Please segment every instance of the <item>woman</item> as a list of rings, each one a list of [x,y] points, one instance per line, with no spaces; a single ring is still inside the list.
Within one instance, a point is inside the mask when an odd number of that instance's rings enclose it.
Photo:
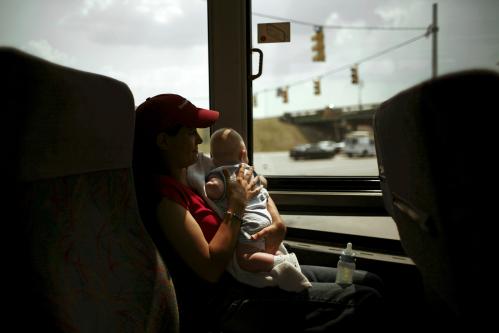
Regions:
[[[148,99],[137,108],[133,166],[139,207],[146,227],[151,234],[168,266],[174,282],[179,309],[181,330],[185,332],[198,332],[215,328],[227,332],[260,332],[277,330],[300,331],[312,330],[325,332],[343,325],[372,326],[373,322],[367,320],[377,318],[381,297],[375,289],[364,286],[354,285],[344,288],[334,283],[335,270],[327,267],[302,266],[302,271],[312,283],[312,287],[299,293],[286,292],[277,288],[254,288],[237,282],[224,271],[233,254],[239,233],[240,221],[239,217],[249,199],[259,191],[252,173],[239,169],[236,181],[230,184],[228,190],[229,208],[221,220],[203,199],[187,185],[187,167],[197,161],[198,147],[202,140],[195,129],[211,126],[219,117],[219,112],[198,108],[181,96],[172,94],[163,94]],[[265,237],[266,246],[275,251],[285,237],[285,226],[274,203],[270,201],[269,208],[273,223],[253,237],[258,238]]]

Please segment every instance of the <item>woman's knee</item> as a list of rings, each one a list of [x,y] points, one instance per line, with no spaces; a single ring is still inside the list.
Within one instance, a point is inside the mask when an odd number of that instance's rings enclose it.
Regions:
[[[377,275],[368,271],[356,270],[354,273],[353,280],[354,284],[366,286],[370,287],[376,290],[381,294],[383,294],[384,290],[384,284],[381,278]]]

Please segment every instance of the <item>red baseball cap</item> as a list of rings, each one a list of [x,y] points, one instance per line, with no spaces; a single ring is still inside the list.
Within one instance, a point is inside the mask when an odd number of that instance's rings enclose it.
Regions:
[[[192,103],[182,96],[174,94],[162,94],[152,97],[150,97],[136,109],[138,121],[140,117],[141,125],[148,127],[147,130],[156,134],[164,130],[178,125],[182,125],[186,127],[197,128],[203,128],[211,126],[219,117],[219,112],[211,110],[196,107]]]

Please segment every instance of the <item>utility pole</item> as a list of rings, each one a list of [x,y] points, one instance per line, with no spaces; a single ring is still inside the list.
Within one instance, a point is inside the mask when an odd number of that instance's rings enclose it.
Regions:
[[[432,32],[432,78],[436,78],[437,74],[438,67],[437,58],[438,53],[437,46],[437,39],[438,25],[437,18],[438,10],[437,3],[434,3],[432,7],[433,7],[433,15],[431,34]]]

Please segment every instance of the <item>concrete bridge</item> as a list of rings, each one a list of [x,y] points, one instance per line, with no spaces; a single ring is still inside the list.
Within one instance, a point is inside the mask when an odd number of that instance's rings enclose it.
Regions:
[[[360,105],[340,107],[328,107],[321,109],[309,110],[301,112],[287,112],[279,118],[281,121],[293,124],[300,127],[306,127],[313,128],[323,134],[324,139],[329,139],[337,141],[342,141],[347,133],[356,130],[365,130],[372,131],[372,125],[374,112],[380,104],[366,104],[359,106]]]

